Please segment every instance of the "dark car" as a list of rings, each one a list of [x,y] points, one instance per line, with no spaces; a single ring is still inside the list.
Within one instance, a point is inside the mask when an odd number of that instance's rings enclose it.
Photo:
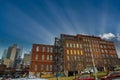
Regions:
[[[94,77],[90,76],[86,76],[88,75],[84,76],[81,76],[78,78],[72,80],[95,80]]]
[[[111,80],[115,78],[120,78],[120,72],[111,72],[109,73],[105,76],[100,79],[103,80],[107,80],[111,79]]]
[[[12,80],[10,79],[14,77],[13,76],[9,74],[5,75],[3,75],[2,78],[2,80],[8,80],[6,79],[10,80]]]
[[[14,76],[14,78],[18,78],[22,77],[22,74],[18,73],[15,73]]]

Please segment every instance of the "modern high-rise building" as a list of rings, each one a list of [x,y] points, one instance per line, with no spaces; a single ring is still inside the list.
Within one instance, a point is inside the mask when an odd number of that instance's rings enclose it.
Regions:
[[[5,60],[4,58],[4,64],[8,66],[6,67],[14,67],[15,68],[16,67],[18,63],[18,59],[20,58],[21,51],[20,47],[19,49],[15,43],[14,45],[13,45],[9,47],[8,48],[7,53],[6,51],[7,55],[6,53],[6,59],[4,56]],[[5,55],[4,53],[3,56]]]
[[[5,49],[2,56],[2,61],[6,58],[7,54],[7,49]]]
[[[9,46],[8,49],[6,57],[8,59],[10,59],[12,48],[12,46]]]
[[[108,70],[109,68],[109,70],[113,69],[113,67],[117,66],[119,63],[118,56],[113,42],[112,41],[108,41],[104,40],[99,37],[84,35],[79,35],[81,34],[75,35],[73,35],[61,34],[59,38],[55,38],[54,53],[55,57],[54,58],[54,71],[57,72],[63,72],[76,71],[80,71],[85,69],[86,68],[93,68],[94,65],[99,71]]]
[[[38,44],[33,44],[32,49],[31,61],[30,70],[30,74],[33,75],[40,76],[42,74],[51,74],[53,71],[53,62],[54,64],[53,57],[54,57],[53,48],[54,48],[53,45]]]

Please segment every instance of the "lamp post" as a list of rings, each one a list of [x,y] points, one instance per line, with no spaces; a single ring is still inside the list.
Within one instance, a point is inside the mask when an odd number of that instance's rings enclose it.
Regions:
[[[95,66],[95,61],[93,56],[92,47],[90,46],[91,49],[90,49],[92,60],[93,68],[94,70],[95,80],[99,80],[98,79],[97,75],[96,72],[97,74]]]
[[[92,60],[94,71],[95,76],[95,80],[98,80],[96,72],[94,59],[93,54],[92,52],[91,54]]]

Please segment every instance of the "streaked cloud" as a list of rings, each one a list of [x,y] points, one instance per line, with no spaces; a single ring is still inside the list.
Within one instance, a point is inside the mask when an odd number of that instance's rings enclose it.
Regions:
[[[119,4],[117,5],[115,4],[120,2],[119,1],[115,3],[111,1],[107,0],[106,1],[102,0],[54,0],[23,0],[25,1],[17,0],[11,0],[5,1],[7,0],[2,0],[2,2],[0,2],[0,12],[1,10],[0,19],[0,38],[3,39],[7,39],[9,43],[14,43],[12,42],[18,43],[18,42],[26,46],[27,48],[28,44],[29,44],[31,47],[33,43],[53,44],[54,42],[54,38],[59,35],[62,34],[80,34],[97,35],[102,34],[99,36],[105,39],[111,39],[115,37],[116,37],[115,34],[120,32],[120,27],[119,23],[120,19],[119,15],[120,13],[119,7],[120,8]],[[118,34],[117,38],[120,42],[120,37]],[[106,33],[109,32],[111,33]],[[117,28],[116,26],[117,24]]]

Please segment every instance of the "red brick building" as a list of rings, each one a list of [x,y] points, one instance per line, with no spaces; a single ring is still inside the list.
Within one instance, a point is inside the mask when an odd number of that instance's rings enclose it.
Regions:
[[[30,73],[33,74],[40,76],[41,73],[45,73],[45,74],[54,72],[58,73],[59,72],[64,72],[66,73],[70,71],[81,71],[85,69],[86,68],[93,68],[93,61],[95,66],[99,71],[101,71],[111,69],[116,66],[119,65],[119,61],[115,46],[114,47],[114,43],[112,41],[108,41],[100,38],[100,37],[84,35],[77,34],[79,35],[73,35],[61,34],[59,38],[55,38],[55,41],[54,46],[52,45],[37,44],[33,44],[32,49],[31,62],[30,69]]]
[[[119,63],[118,56],[113,42],[111,41],[104,40],[99,37],[84,35],[79,35],[81,34],[76,35],[72,35],[62,34],[61,33],[60,38],[56,38],[55,43],[55,51],[57,50],[57,52],[55,52],[55,70],[58,72],[58,71],[62,72],[71,71],[80,71],[86,68],[90,68],[93,67],[93,60],[94,58],[94,63],[96,67],[99,71],[107,70],[109,68],[113,68],[113,67],[118,65]]]
[[[53,54],[54,56],[53,50],[53,46],[51,45],[37,44],[33,44],[32,49],[31,61],[30,70],[30,74],[37,75],[35,76],[39,76],[42,74],[40,73],[47,74],[54,72],[53,71],[53,61],[54,63],[53,58]]]

